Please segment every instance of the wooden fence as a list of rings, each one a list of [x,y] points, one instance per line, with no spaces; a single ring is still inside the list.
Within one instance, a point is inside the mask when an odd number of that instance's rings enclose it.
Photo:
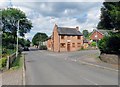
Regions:
[[[9,69],[10,69],[11,65],[12,65],[16,58],[16,53],[11,54],[13,55],[7,56],[7,61],[6,68]]]

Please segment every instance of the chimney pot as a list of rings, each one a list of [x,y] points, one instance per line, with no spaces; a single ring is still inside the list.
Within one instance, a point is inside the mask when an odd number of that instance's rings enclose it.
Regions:
[[[76,30],[79,31],[79,27],[77,25]]]

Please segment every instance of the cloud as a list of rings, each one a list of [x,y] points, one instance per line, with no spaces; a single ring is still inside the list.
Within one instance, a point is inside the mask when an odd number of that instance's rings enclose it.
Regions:
[[[49,2],[45,1],[43,2],[39,2],[36,0],[31,2],[27,2],[27,1],[23,3],[24,2],[19,2],[19,0],[13,1],[15,0],[12,0],[12,3],[13,7],[18,8],[26,13],[27,17],[32,20],[33,26],[33,27],[30,33],[26,34],[26,38],[32,39],[33,36],[38,32],[44,32],[48,34],[50,36],[53,30],[54,25],[55,23],[59,25],[58,26],[74,27],[78,26],[80,27],[80,31],[82,31],[84,29],[89,29],[87,30],[92,31],[93,27],[95,27],[99,21],[100,13],[100,9],[102,5],[102,2]],[[10,5],[10,3],[6,1],[4,3],[3,1],[1,5],[0,3],[0,7],[2,6],[6,7]]]

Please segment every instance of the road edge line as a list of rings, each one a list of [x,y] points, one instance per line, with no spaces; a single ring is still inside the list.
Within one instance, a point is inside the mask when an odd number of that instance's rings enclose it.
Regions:
[[[24,86],[26,82],[25,81],[25,54],[23,54],[23,84]]]
[[[118,72],[118,70],[106,67],[94,64],[86,62],[79,60],[79,62],[89,65],[97,67],[106,69]]]

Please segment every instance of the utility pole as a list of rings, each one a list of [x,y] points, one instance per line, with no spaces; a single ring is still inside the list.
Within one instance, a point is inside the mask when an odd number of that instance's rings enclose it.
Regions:
[[[97,38],[98,40],[97,36],[98,38],[97,32],[97,28],[96,31],[96,36],[95,34],[96,40],[96,49],[98,45],[97,44]]]
[[[16,59],[18,56],[18,44],[19,46],[18,42],[19,30],[19,25],[20,21],[25,20],[26,19],[19,19],[17,23],[17,38],[16,51]]]

